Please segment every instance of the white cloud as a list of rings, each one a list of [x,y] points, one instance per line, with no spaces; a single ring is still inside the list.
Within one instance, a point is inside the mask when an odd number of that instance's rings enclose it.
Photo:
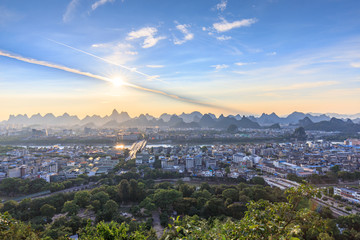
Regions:
[[[163,65],[146,65],[146,67],[151,68],[162,68],[165,66]]]
[[[152,27],[145,27],[135,31],[133,31],[129,33],[127,39],[130,40],[142,38],[145,38],[142,47],[145,48],[149,48],[155,46],[159,40],[161,40],[167,38],[163,36],[157,37],[154,36],[156,35],[158,30],[156,28]]]
[[[221,0],[221,2],[216,5],[217,10],[222,11],[224,11],[226,9],[227,5],[227,0]]]
[[[73,14],[80,0],[72,0],[68,5],[64,14],[63,15],[63,22],[67,23],[67,22],[71,21],[72,17],[73,19]]]
[[[92,3],[91,9],[92,7],[92,11],[96,10],[98,7],[103,5],[109,2],[113,2],[116,0],[100,0],[96,1],[93,5]]]
[[[257,22],[257,19],[253,18],[249,19],[245,19],[232,22],[230,22],[226,21],[223,17],[222,22],[214,23],[213,25],[214,29],[218,32],[225,32],[230,30],[234,28],[246,27],[251,25]]]
[[[352,62],[354,63],[350,63],[351,67],[356,68],[360,68],[360,62]]]
[[[232,37],[231,36],[227,36],[224,35],[216,37],[217,40],[224,41],[232,39]]]
[[[229,66],[225,64],[220,64],[216,65],[212,65],[211,67],[215,68],[216,71],[220,71],[219,70],[228,68]]]
[[[189,27],[189,25],[183,24],[178,24],[176,27],[178,30],[184,34],[184,38],[181,40],[175,38],[174,40],[174,44],[179,45],[180,45],[186,42],[187,41],[192,40],[194,38],[194,34],[190,32],[187,28]]]

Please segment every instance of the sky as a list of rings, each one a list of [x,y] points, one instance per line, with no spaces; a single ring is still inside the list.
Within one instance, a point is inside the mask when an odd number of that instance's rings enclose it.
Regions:
[[[119,111],[126,111],[132,116],[147,113],[157,116],[165,112],[177,114],[194,111],[230,114],[257,114],[275,112],[281,116],[295,111],[325,113],[330,112],[353,114],[360,112],[360,0],[198,0],[194,1],[156,0],[0,0],[0,120],[6,120],[10,114],[45,114],[50,112],[61,116],[64,112],[81,117],[94,114],[107,115],[115,108]]]

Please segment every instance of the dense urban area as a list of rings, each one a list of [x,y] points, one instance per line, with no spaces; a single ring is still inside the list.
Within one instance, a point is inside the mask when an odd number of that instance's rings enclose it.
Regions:
[[[123,119],[115,109],[111,116],[96,125],[85,122],[81,126],[78,120],[70,121],[49,125],[41,115],[33,117],[13,116],[0,124],[0,209],[1,213],[0,234],[1,239],[270,239],[314,239],[360,239],[360,138],[358,132],[351,131],[358,128],[358,124],[348,120],[299,114],[292,120],[264,114],[260,117],[219,116],[192,114],[174,115],[156,119],[148,115]],[[333,132],[328,126],[339,128]]]

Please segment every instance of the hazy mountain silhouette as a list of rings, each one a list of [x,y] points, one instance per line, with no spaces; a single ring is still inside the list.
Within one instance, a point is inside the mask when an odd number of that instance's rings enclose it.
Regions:
[[[97,115],[87,116],[81,120],[76,116],[71,116],[67,113],[57,117],[50,113],[43,116],[40,114],[35,114],[30,117],[26,114],[10,115],[8,120],[1,123],[4,124],[13,124],[27,126],[40,126],[49,127],[53,126],[66,127],[92,127],[109,128],[132,127],[149,127],[153,126],[177,128],[210,128],[227,129],[230,125],[234,125],[239,128],[260,128],[264,127],[268,128],[277,129],[284,125],[298,125],[303,127],[308,130],[335,131],[349,132],[353,131],[357,132],[359,127],[360,118],[353,120],[355,121],[332,118],[324,114],[317,115],[307,114],[300,112],[294,112],[285,117],[280,117],[275,113],[268,114],[264,113],[259,117],[250,116],[246,117],[238,114],[234,115],[224,116],[222,113],[218,118],[212,113],[203,114],[197,111],[188,114],[184,113],[179,115],[164,113],[158,118],[152,116],[148,114],[142,114],[137,117],[131,118],[127,112],[123,112],[119,113],[115,108],[111,114],[103,117]]]

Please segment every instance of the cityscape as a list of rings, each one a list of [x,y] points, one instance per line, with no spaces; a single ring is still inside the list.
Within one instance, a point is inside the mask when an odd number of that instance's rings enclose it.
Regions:
[[[196,1],[142,0],[76,0],[46,1],[0,0],[0,239],[49,240],[209,240],[227,239],[252,240],[360,240],[360,15],[360,2],[356,0],[200,0]]]

